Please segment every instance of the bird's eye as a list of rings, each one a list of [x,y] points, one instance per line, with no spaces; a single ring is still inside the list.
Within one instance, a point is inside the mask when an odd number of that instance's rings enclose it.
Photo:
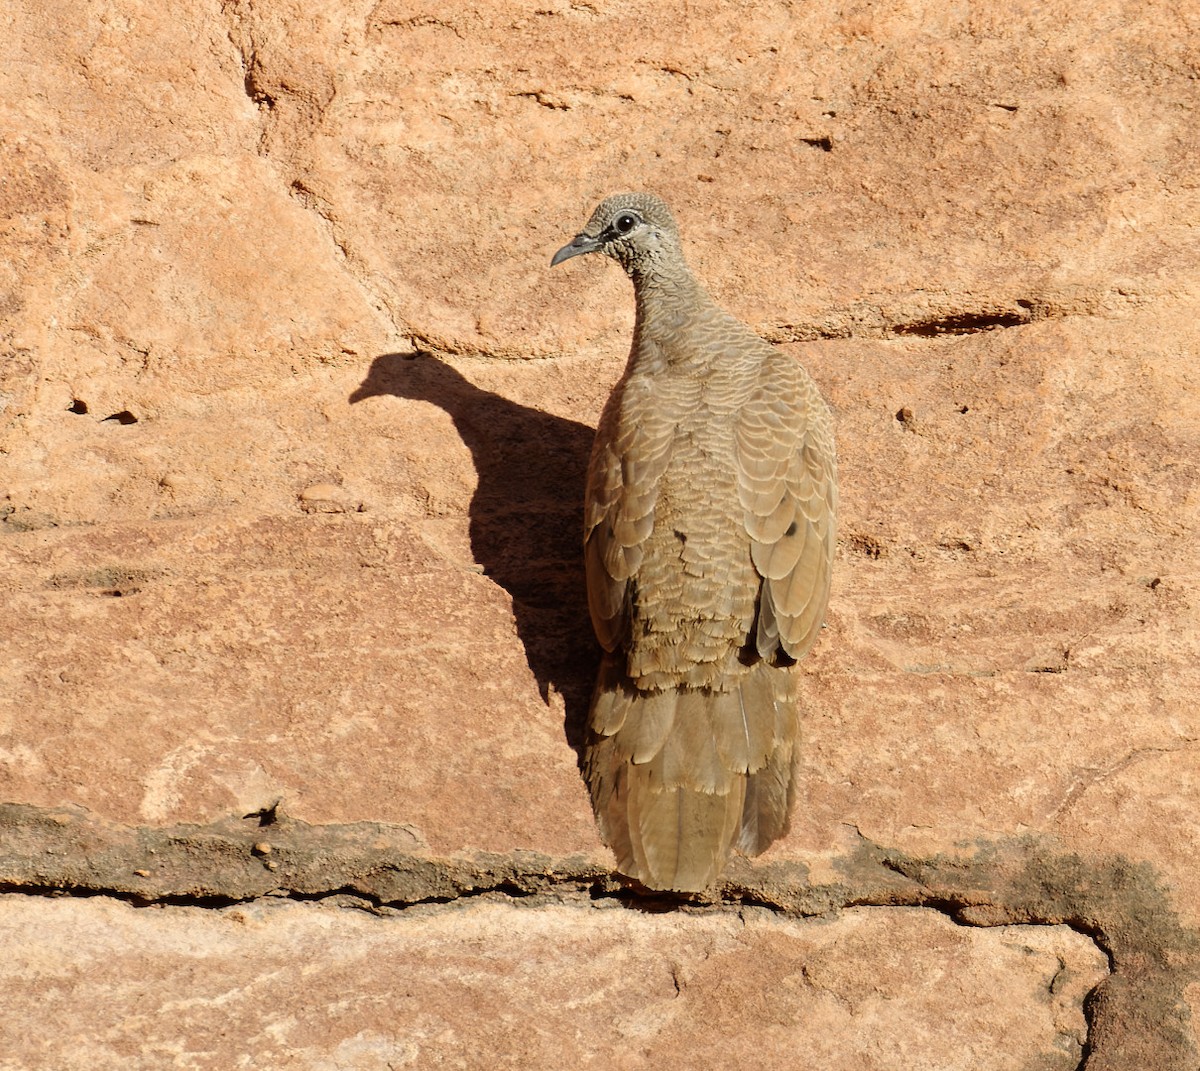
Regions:
[[[615,226],[618,232],[622,234],[627,234],[635,226],[638,221],[636,216],[630,213],[624,213],[617,218],[615,222]]]

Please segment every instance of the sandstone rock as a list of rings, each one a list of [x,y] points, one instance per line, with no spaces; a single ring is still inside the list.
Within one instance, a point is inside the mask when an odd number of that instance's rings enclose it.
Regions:
[[[1196,788],[1200,421],[1196,392],[1199,26],[1187,7],[1052,3],[1012,8],[691,3],[685,23],[642,5],[453,3],[425,13],[399,3],[174,5],[169,13],[122,0],[108,5],[17,5],[5,14],[0,87],[0,798],[149,828],[232,819],[274,807],[312,824],[373,820],[410,828],[438,854],[542,852],[576,860],[583,886],[605,864],[571,748],[595,663],[579,577],[577,501],[593,423],[622,363],[631,314],[617,270],[548,281],[547,257],[562,242],[561,223],[617,187],[651,187],[675,204],[698,270],[724,305],[802,358],[836,408],[844,512],[829,626],[804,673],[804,784],[791,836],[725,890],[783,906],[950,897],[968,922],[1074,921],[1110,941],[1114,975],[1090,1002],[1089,1069],[1194,1067],[1195,1038],[1184,1011],[1197,992]],[[936,934],[881,936],[837,976],[848,985],[884,971],[893,947],[935,947]],[[333,482],[370,511],[303,512],[299,492]],[[181,949],[164,939],[157,995],[186,1002]],[[1,829],[0,876],[8,889],[38,878]],[[26,910],[68,948],[73,924],[39,898]],[[548,963],[574,963],[564,927],[534,946]],[[996,1037],[1009,1013],[991,1003],[962,1035]],[[97,1066],[46,1030],[55,1066]],[[636,938],[599,911],[596,939],[615,948]],[[87,837],[71,847],[76,878],[87,873]],[[1005,1043],[1043,1050],[1014,1026]],[[682,938],[704,920],[673,915]]]
[[[365,503],[349,489],[335,483],[318,483],[305,488],[297,495],[301,510],[307,513],[341,513],[366,511]]]
[[[1106,972],[1103,958],[1092,943],[1064,928],[1020,927],[967,931],[926,910],[856,909],[834,920],[782,921],[763,911],[673,917],[568,904],[526,908],[483,902],[391,918],[270,900],[217,912],[192,908],[148,912],[105,899],[42,901],[13,896],[0,901],[0,936],[20,953],[0,966],[0,992],[9,1011],[0,1030],[8,1059],[27,1067],[160,1067],[166,1061],[214,1071],[243,1063],[309,1069],[450,1066],[469,1068],[696,1066],[715,1063],[730,1068],[820,1066],[830,1071],[902,1065],[938,1069],[1074,1068],[1085,1033],[1079,997]],[[868,958],[877,964],[869,976],[861,968]]]

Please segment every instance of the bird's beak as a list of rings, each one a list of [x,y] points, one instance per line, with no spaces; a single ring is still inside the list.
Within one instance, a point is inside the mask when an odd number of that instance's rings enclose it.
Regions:
[[[555,253],[551,261],[552,267],[574,256],[598,251],[601,246],[599,239],[581,232],[571,242],[564,246]]]

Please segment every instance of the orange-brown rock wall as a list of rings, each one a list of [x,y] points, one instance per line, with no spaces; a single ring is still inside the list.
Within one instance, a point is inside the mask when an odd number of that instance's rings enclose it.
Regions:
[[[1186,4],[495,3],[13,2],[0,15],[0,878],[2,1059],[17,1067],[354,1067],[705,1066],[866,1068],[1190,1068],[1197,1058],[1200,801],[1200,14]],[[714,904],[659,915],[630,912],[595,830],[573,749],[595,662],[578,557],[579,508],[592,426],[625,358],[634,308],[620,270],[590,258],[550,272],[549,258],[607,192],[651,188],[673,204],[692,264],[724,305],[805,363],[836,413],[843,509],[829,626],[802,671],[804,751],[793,832],[758,862],[736,864]],[[78,984],[99,963],[113,979]]]

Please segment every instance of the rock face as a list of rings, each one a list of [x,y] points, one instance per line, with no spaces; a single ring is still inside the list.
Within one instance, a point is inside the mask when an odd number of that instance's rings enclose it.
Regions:
[[[1200,999],[1199,807],[1200,350],[1200,18],[1186,6],[973,5],[691,4],[675,18],[639,3],[456,4],[143,3],[9,4],[0,43],[0,772],[0,922],[18,957],[3,968],[5,1059],[20,1067],[230,1067],[233,1050],[206,1039],[231,1006],[240,1057],[257,1066],[524,1066],[620,1051],[628,1062],[701,1063],[719,1033],[737,1066],[1194,1068],[1198,1041],[1188,1005]],[[574,749],[596,661],[582,589],[579,503],[592,426],[624,360],[632,313],[619,271],[599,263],[551,281],[546,265],[564,230],[606,192],[653,188],[676,208],[694,266],[723,305],[803,362],[836,412],[842,533],[827,630],[801,673],[802,761],[792,833],[754,864],[735,862],[716,905],[662,915],[597,909],[624,902],[594,828]],[[484,995],[511,1026],[498,1061],[462,1004]],[[320,1041],[256,1006],[257,996],[339,1020]],[[339,940],[330,980],[278,989]],[[72,982],[102,960],[115,978],[152,978],[143,989]],[[155,1023],[98,1037],[91,1024],[124,1022],[135,1007]],[[550,978],[515,1010],[530,961]],[[348,895],[382,916],[323,910]],[[82,903],[39,898],[56,889],[102,895]],[[273,907],[272,890],[320,902]],[[140,913],[112,898],[163,905]]]
[[[0,904],[0,934],[23,953],[0,968],[0,988],[8,1013],[0,1035],[38,1067],[237,1067],[251,1047],[258,1066],[373,1069],[396,1067],[606,1067],[769,1066],[983,1068],[1068,1066],[1085,1033],[1080,998],[1107,972],[1102,955],[1090,941],[1061,927],[1005,927],[972,933],[931,911],[854,909],[835,919],[801,925],[752,908],[741,919],[728,915],[663,916],[581,904],[532,908],[481,901],[381,918],[276,900],[216,911],[187,907],[147,913],[116,902],[41,901],[13,895]],[[66,1004],[58,1029],[39,1030],[37,1040],[17,1037],[13,1019],[38,1024],[50,999]],[[861,973],[866,956],[877,964],[869,982]]]

